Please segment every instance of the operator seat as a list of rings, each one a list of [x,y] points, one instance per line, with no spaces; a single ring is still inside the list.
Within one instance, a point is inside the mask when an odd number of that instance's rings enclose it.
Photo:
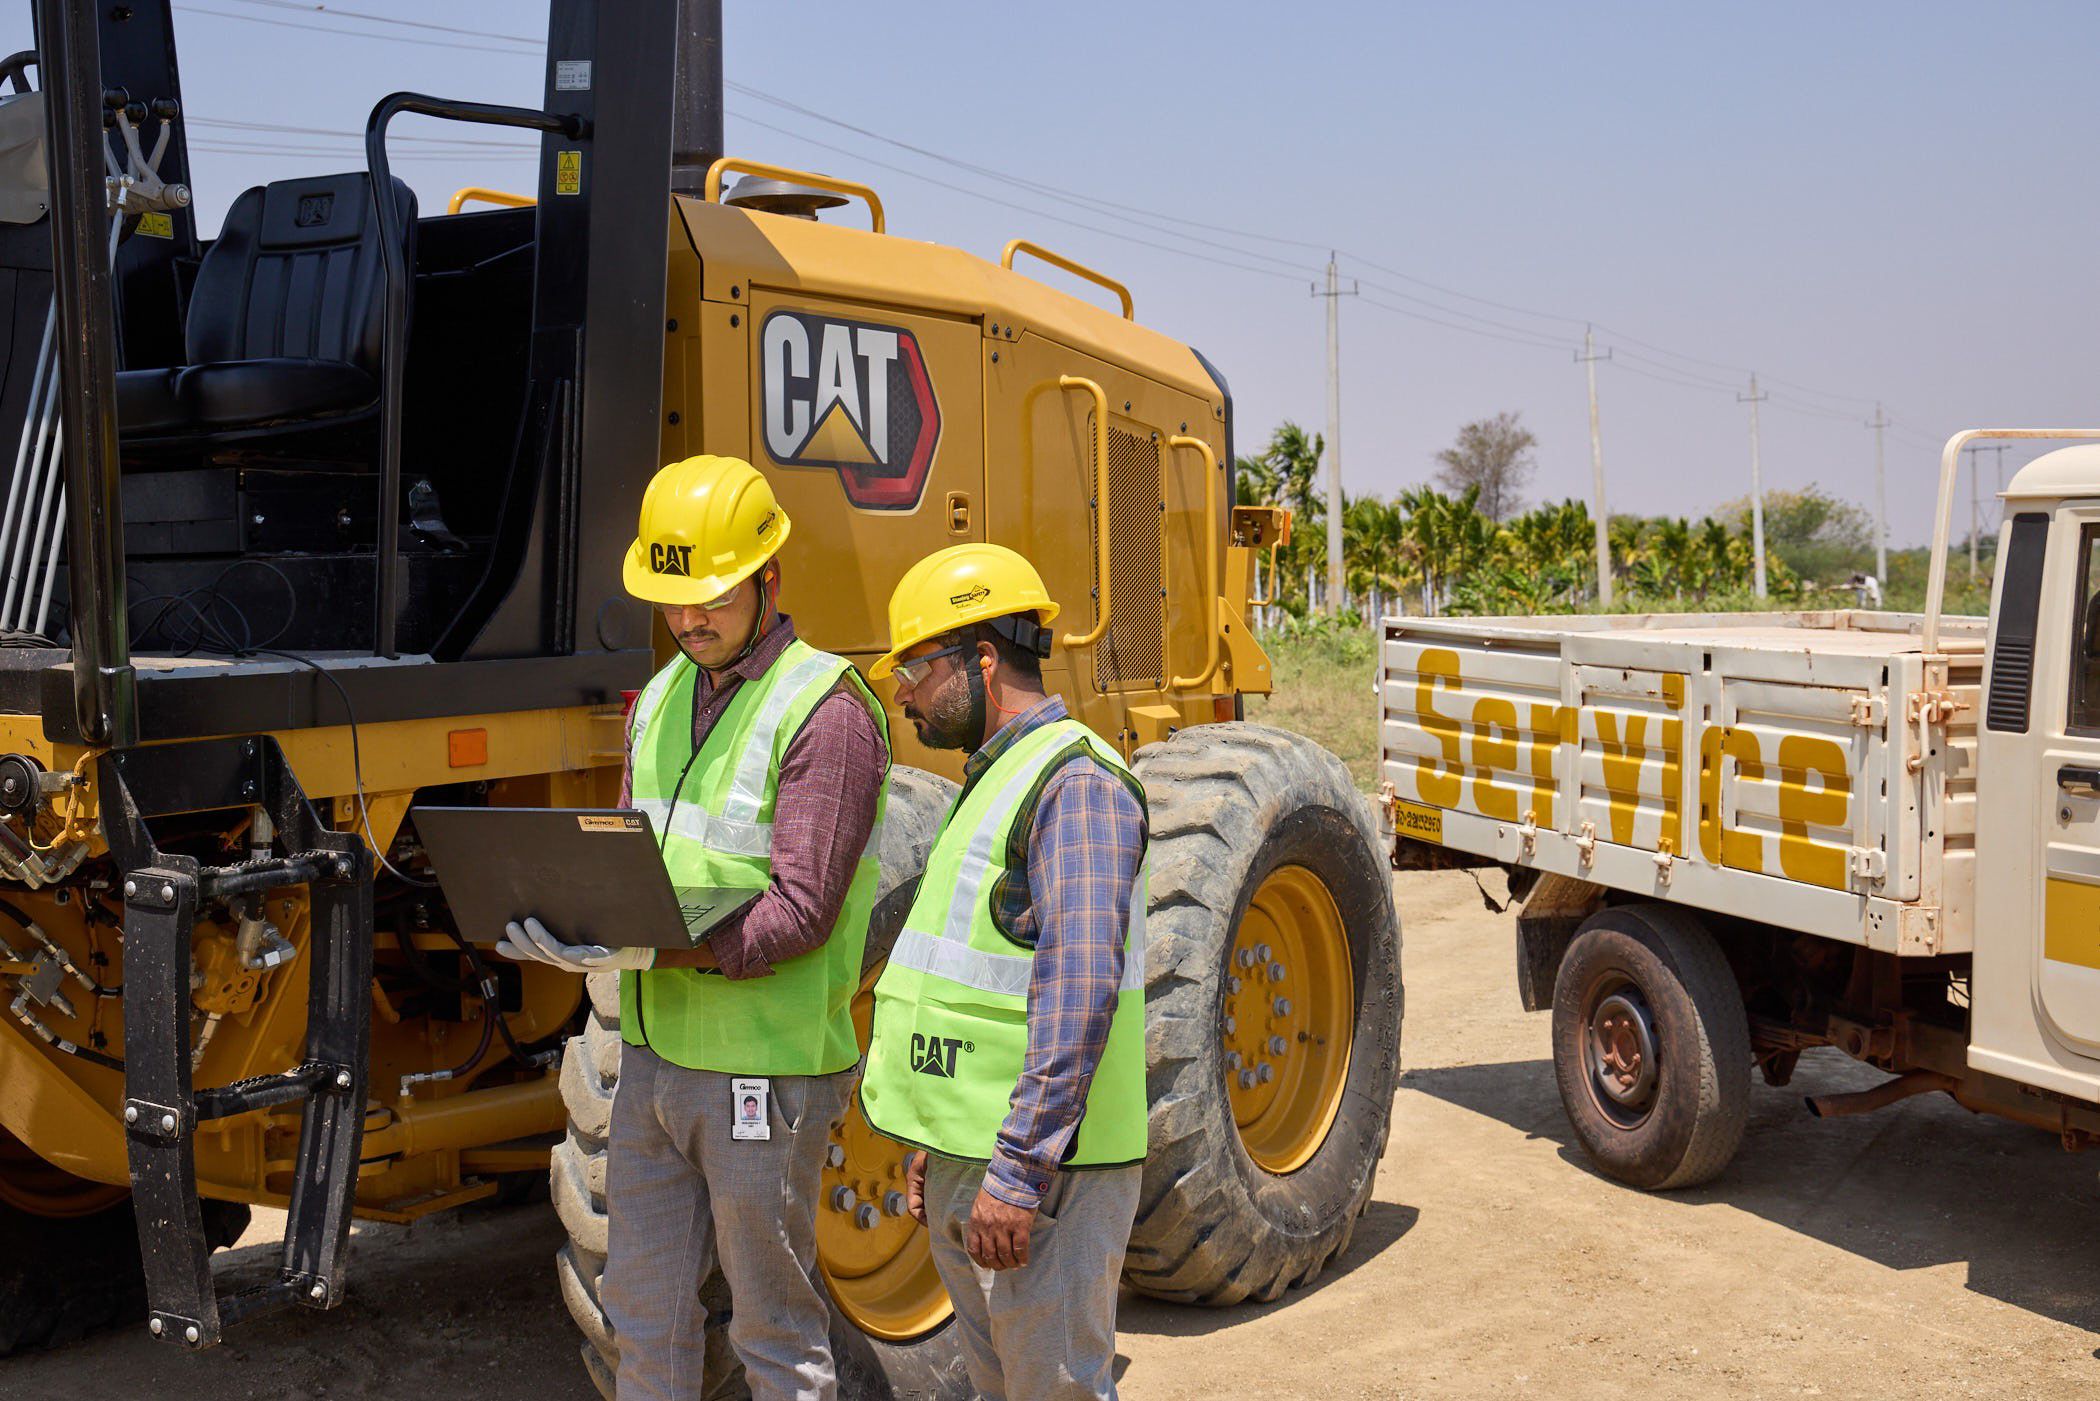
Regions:
[[[181,438],[207,434],[256,435],[366,414],[377,408],[383,334],[384,266],[369,174],[356,172],[281,181],[247,190],[234,203],[198,269],[185,324],[187,366],[119,372],[116,387],[120,430],[127,440]],[[417,200],[407,184],[391,181],[403,237],[404,267],[413,271]]]

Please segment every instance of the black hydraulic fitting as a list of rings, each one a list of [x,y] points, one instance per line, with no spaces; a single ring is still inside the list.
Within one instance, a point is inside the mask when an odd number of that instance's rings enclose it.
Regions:
[[[0,755],[0,811],[10,815],[28,815],[34,812],[38,803],[42,765],[32,758],[19,754]]]

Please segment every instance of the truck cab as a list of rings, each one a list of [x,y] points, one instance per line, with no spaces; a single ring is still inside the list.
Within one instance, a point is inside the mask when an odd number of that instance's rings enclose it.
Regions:
[[[2054,451],[2023,467],[2007,488],[1978,746],[1976,779],[1979,909],[1974,952],[1972,1034],[1967,1060],[1971,1068],[2088,1101],[2100,1101],[2100,445],[2080,445]]]

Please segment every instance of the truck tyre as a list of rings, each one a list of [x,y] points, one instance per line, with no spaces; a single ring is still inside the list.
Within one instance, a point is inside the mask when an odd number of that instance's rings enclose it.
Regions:
[[[17,1140],[0,1129],[0,1357],[69,1342],[111,1326],[143,1321],[146,1313],[145,1286],[136,1225],[128,1190],[79,1179],[38,1159]],[[206,1237],[212,1250],[231,1244],[246,1229],[251,1211],[246,1205],[207,1200],[202,1203]]]
[[[1552,1029],[1556,1080],[1568,1118],[1586,1152],[1605,1175],[1643,1190],[1668,1190],[1708,1182],[1723,1170],[1741,1143],[1748,1111],[1751,1057],[1746,1013],[1737,982],[1715,938],[1693,915],[1670,906],[1641,904],[1605,908],[1588,918],[1569,946],[1556,977]]]
[[[1193,728],[1138,752],[1135,768],[1149,799],[1151,896],[1146,954],[1149,1150],[1125,1271],[1126,1282],[1148,1296],[1211,1305],[1274,1299],[1292,1286],[1309,1283],[1345,1248],[1368,1201],[1387,1138],[1398,1067],[1403,1008],[1399,923],[1375,813],[1338,759],[1304,738],[1257,724],[1223,723]]]
[[[831,1338],[842,1398],[947,1398],[968,1396],[968,1382],[949,1307],[925,1253],[925,1230],[887,1214],[870,1231],[852,1213],[820,1208],[818,1224],[820,1282],[833,1302]],[[588,979],[589,997],[584,1030],[567,1044],[561,1068],[561,1086],[570,1121],[567,1136],[553,1151],[549,1187],[568,1236],[555,1261],[562,1296],[583,1334],[582,1361],[604,1397],[613,1397],[618,1345],[598,1299],[607,1246],[605,1191],[606,1147],[621,1048],[616,977],[599,974]],[[896,767],[881,837],[881,879],[867,943],[862,994],[854,1006],[864,1044],[872,983],[903,924],[933,840],[957,789],[951,782],[920,770]],[[904,1150],[870,1133],[855,1104],[834,1141],[844,1162],[826,1168],[827,1206],[837,1186],[882,1183]],[[734,1306],[719,1269],[700,1289],[709,1321],[702,1401],[749,1396],[724,1326]]]

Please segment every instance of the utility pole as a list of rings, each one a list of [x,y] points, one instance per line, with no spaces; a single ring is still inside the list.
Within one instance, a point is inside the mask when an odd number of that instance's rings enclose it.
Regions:
[[[1978,472],[1979,466],[1977,454],[1983,449],[1972,446],[1963,450],[1970,456],[1971,515],[1968,548],[1968,569],[1969,581],[1972,586],[1977,582],[1979,568],[1978,553],[1979,505]]]
[[[1877,523],[1876,546],[1876,579],[1885,593],[1888,586],[1886,555],[1886,543],[1888,534],[1884,450],[1884,432],[1888,424],[1881,404],[1877,403],[1875,417],[1868,425],[1875,430]]]
[[[1995,470],[1994,474],[1995,488],[1994,495],[2003,493],[2004,487],[2003,457],[2008,445],[2004,444],[1997,444],[1984,449],[1995,453]],[[2002,502],[1995,525],[1994,530],[2002,525]]]
[[[1592,328],[1586,326],[1584,348],[1576,359],[1586,365],[1590,435],[1595,501],[1594,515],[1598,600],[1600,607],[1610,607],[1613,601],[1613,582],[1609,543],[1607,501],[1602,456],[1595,368],[1596,360],[1611,358],[1609,348],[1601,358],[1594,353]]]
[[[1339,303],[1341,296],[1358,294],[1354,281],[1348,291],[1340,290],[1335,256],[1331,251],[1326,270],[1326,290],[1315,287],[1312,295],[1327,298],[1327,342],[1328,416],[1326,446],[1328,465],[1327,500],[1327,544],[1328,580],[1326,612],[1338,613],[1344,593],[1345,576],[1342,545],[1342,494],[1340,464]]]
[[[1750,427],[1752,486],[1751,496],[1752,504],[1755,595],[1761,599],[1767,597],[1767,584],[1764,537],[1758,404],[1770,396],[1759,392],[1755,372],[1750,375],[1750,391],[1748,396],[1738,395],[1738,402],[1747,402],[1750,406]]]

